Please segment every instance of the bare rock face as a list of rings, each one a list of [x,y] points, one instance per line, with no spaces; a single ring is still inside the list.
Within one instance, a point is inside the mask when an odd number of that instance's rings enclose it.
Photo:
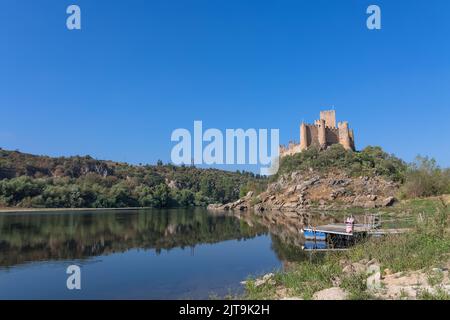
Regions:
[[[343,273],[350,274],[366,273],[367,267],[365,264],[358,262],[355,263],[346,265],[343,269]]]
[[[313,296],[313,300],[346,300],[348,296],[348,293],[342,289],[338,287],[334,287],[327,289],[316,292]]]
[[[251,191],[243,198],[235,202],[220,206],[211,206],[211,210],[229,210],[244,211],[252,209],[258,213],[268,211],[301,212],[313,208],[326,210],[337,209],[344,209],[352,207],[358,207],[368,209],[390,206],[395,203],[394,195],[397,193],[399,185],[393,182],[384,179],[380,177],[361,177],[357,178],[338,173],[319,173],[312,170],[308,172],[294,172],[280,176],[278,180],[268,185],[267,190],[256,197]]]
[[[177,182],[173,180],[169,181],[170,180],[166,179],[166,183],[169,188],[175,190],[181,189],[180,188],[180,187]]]
[[[377,296],[382,299],[417,299],[419,294],[424,292],[428,292],[432,294],[436,294],[439,291],[450,294],[450,280],[448,270],[441,269],[437,270],[434,269],[430,272],[437,272],[440,274],[441,282],[431,286],[429,282],[430,271],[421,270],[405,272],[401,272],[387,275],[381,280],[382,284],[382,290],[377,291]]]
[[[255,287],[259,287],[266,284],[273,285],[275,285],[274,275],[273,273],[269,273],[260,278],[256,279],[255,278],[254,285]],[[242,285],[246,285],[247,283],[247,281],[242,281],[241,283]]]
[[[383,208],[384,207],[388,207],[391,206],[395,203],[396,199],[394,197],[390,196],[390,197],[385,198],[382,203]]]
[[[214,211],[226,211],[230,210],[230,206],[227,204],[223,204],[217,203],[219,204],[211,204],[207,206],[207,210]]]
[[[221,204],[210,204],[207,206],[207,210],[213,211],[215,210],[219,210],[219,206],[220,207],[223,205]]]
[[[376,199],[377,201],[377,196],[375,195],[359,195],[354,199],[353,204],[356,207],[360,207],[369,209],[372,208],[376,208],[377,206]]]
[[[373,201],[368,201],[364,202],[364,203],[362,207],[367,209],[371,209],[376,208],[376,203]]]

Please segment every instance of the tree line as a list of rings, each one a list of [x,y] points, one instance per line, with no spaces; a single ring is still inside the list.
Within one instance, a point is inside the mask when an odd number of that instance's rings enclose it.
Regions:
[[[7,207],[13,206],[24,207],[69,208],[109,208],[132,207],[153,207],[158,208],[175,207],[205,206],[211,203],[224,203],[233,201],[239,198],[242,192],[255,188],[262,189],[266,182],[265,178],[250,172],[232,172],[213,169],[203,169],[187,166],[176,166],[158,161],[158,165],[134,165],[109,161],[96,160],[90,157],[66,157],[55,158],[30,155],[14,151],[0,150],[0,206]]]

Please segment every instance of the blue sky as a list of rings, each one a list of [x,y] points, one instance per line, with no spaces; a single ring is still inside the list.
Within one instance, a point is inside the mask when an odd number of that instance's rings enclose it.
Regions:
[[[357,149],[376,144],[410,162],[418,154],[433,156],[443,166],[450,166],[450,18],[450,0],[421,1],[339,0],[258,0],[114,0],[2,0],[0,14],[0,147],[47,155],[91,155],[96,158],[139,163],[153,163],[160,159],[169,162],[171,147],[170,135],[175,128],[193,128],[193,120],[202,120],[205,128],[279,128],[282,144],[299,137],[298,124],[303,120],[311,122],[318,117],[319,111],[334,106],[339,120],[348,120],[355,130]],[[72,3],[80,5],[82,12],[82,31],[66,30],[66,8]],[[366,7],[377,3],[382,9],[382,31],[371,31],[366,28]]]

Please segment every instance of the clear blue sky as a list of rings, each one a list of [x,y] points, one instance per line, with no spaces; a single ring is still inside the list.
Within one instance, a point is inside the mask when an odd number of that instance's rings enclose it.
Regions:
[[[446,0],[370,0],[270,0],[113,0],[2,0],[0,10],[0,147],[47,155],[91,155],[96,158],[139,163],[153,163],[160,159],[169,162],[172,145],[170,135],[175,128],[192,128],[194,120],[203,120],[205,127],[224,128],[280,128],[282,144],[299,137],[298,125],[303,120],[311,122],[318,117],[319,111],[334,105],[339,120],[348,120],[355,130],[357,149],[376,144],[410,162],[418,154],[434,156],[442,166],[450,166],[450,1]],[[66,7],[77,3],[82,9],[82,31],[68,31],[65,25]],[[376,3],[382,8],[382,31],[369,31],[366,27],[366,7]]]

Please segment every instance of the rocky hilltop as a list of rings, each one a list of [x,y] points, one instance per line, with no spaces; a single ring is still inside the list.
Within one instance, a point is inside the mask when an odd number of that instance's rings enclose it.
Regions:
[[[395,182],[386,180],[382,177],[374,177],[362,176],[354,178],[344,174],[322,173],[313,172],[308,173],[296,172],[283,175],[275,182],[270,184],[266,191],[256,196],[251,191],[244,197],[234,202],[222,205],[221,204],[211,205],[207,208],[214,210],[236,210],[245,211],[249,209],[253,209],[257,211],[296,211],[314,208],[330,210],[331,209],[340,209],[354,207],[373,208],[391,206],[395,201],[395,195],[399,189],[399,184]]]
[[[209,206],[209,210],[236,210],[240,211],[255,210],[259,212],[266,211],[275,211],[294,212],[309,209],[322,209],[326,210],[343,209],[352,207],[373,208],[390,206],[394,204],[396,195],[401,185],[401,180],[405,167],[401,160],[385,153],[379,147],[369,147],[360,152],[345,151],[341,146],[337,145],[324,151],[308,150],[296,155],[283,158],[281,164],[279,174],[274,178],[265,191],[257,195],[253,192],[249,192],[246,196],[234,202],[225,204],[214,204]]]

